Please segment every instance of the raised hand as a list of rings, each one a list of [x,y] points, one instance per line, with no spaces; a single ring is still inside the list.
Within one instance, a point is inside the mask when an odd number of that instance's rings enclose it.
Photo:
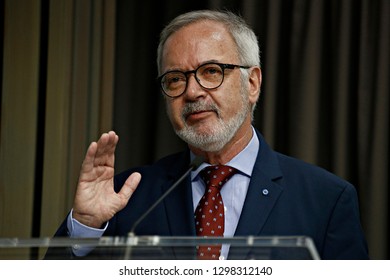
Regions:
[[[73,207],[73,217],[81,223],[90,227],[99,228],[107,221],[113,217],[117,212],[124,208],[128,201],[140,182],[141,176],[139,173],[133,173],[127,179],[119,193],[114,192],[114,182],[113,184],[114,172],[115,150],[119,139],[115,132],[111,131],[108,133],[104,133],[97,142],[92,142],[87,151],[81,169]]]

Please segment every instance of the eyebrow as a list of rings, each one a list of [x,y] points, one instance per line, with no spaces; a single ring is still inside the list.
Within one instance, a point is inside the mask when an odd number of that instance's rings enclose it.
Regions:
[[[162,74],[173,71],[178,71],[182,72],[189,71],[196,69],[200,66],[205,64],[212,63],[223,63],[215,59],[213,59],[211,60],[204,61],[198,64],[195,68],[191,69],[184,70],[184,69],[179,68],[175,68],[167,69],[166,71],[162,72]]]

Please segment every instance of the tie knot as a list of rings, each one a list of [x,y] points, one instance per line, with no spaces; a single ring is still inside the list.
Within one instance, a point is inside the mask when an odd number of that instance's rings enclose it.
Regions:
[[[207,187],[216,187],[220,190],[224,184],[238,171],[234,168],[229,166],[223,165],[212,165],[214,166],[209,166],[203,169],[200,174],[201,177],[205,183]]]

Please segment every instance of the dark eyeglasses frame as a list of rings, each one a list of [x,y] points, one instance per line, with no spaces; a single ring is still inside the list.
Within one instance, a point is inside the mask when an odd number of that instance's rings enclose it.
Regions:
[[[159,83],[161,89],[165,95],[171,98],[175,98],[179,97],[184,94],[187,88],[188,82],[188,75],[192,73],[193,73],[197,82],[202,88],[211,90],[220,87],[223,83],[225,75],[225,69],[232,69],[239,68],[248,69],[252,67],[253,66],[245,66],[233,64],[229,64],[213,62],[209,62],[202,64],[195,69],[184,72],[183,71],[175,70],[168,71],[163,74],[156,79]],[[218,86],[210,88],[206,87],[201,84],[200,83],[196,75],[196,72],[202,67],[209,64],[214,64],[219,66],[222,70],[222,78],[221,82]],[[164,89],[162,84],[162,80],[164,76],[173,72],[179,72],[183,74],[186,78],[186,85],[182,93],[178,95],[172,96],[166,93]]]

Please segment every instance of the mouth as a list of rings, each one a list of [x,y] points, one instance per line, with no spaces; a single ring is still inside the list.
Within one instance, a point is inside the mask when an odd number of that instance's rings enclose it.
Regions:
[[[201,111],[196,111],[189,113],[185,114],[184,117],[186,122],[189,123],[197,122],[207,118],[208,117],[212,116],[210,115],[214,115],[217,113],[213,110],[199,110]]]
[[[209,102],[207,103],[203,101],[198,101],[200,102],[192,103],[187,103],[184,107],[182,113],[182,117],[183,121],[189,125],[192,125],[203,121],[209,118],[214,116],[219,117],[219,111],[218,107],[214,104]]]

